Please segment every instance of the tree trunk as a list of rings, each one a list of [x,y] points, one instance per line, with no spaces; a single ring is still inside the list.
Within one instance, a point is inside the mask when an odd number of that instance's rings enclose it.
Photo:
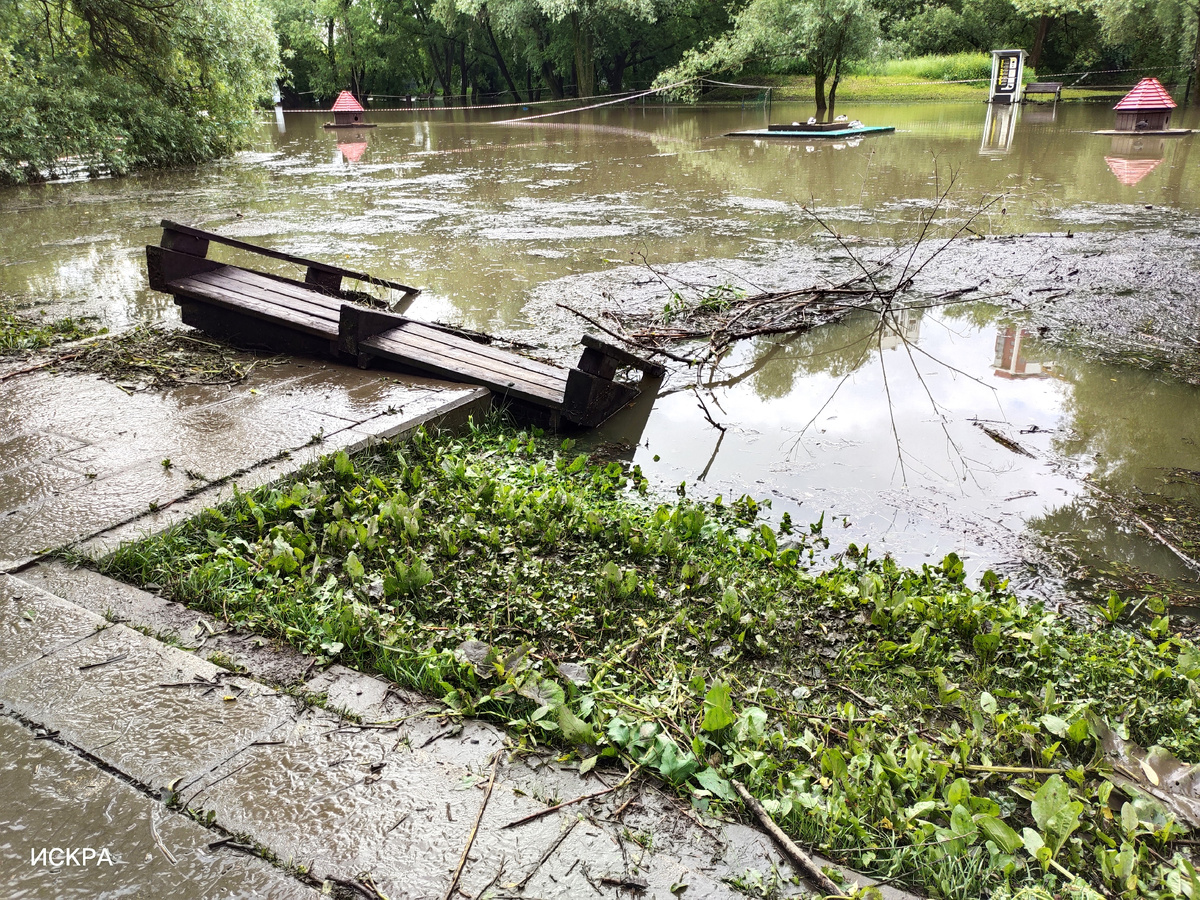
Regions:
[[[1044,14],[1040,16],[1037,32],[1033,46],[1028,58],[1028,66],[1036,71],[1044,49],[1045,41],[1049,27],[1053,20],[1052,16]]]
[[[490,16],[485,9],[482,15],[483,26],[493,50],[493,57],[504,79],[517,102],[522,102],[521,96],[505,62],[490,24]]]
[[[826,110],[825,87],[826,75],[823,70],[817,70],[814,74],[816,109],[816,117],[819,121],[824,119]]]
[[[1193,54],[1192,92],[1190,98],[1190,105],[1200,105],[1200,8],[1193,5],[1191,8],[1197,17],[1196,36]]]
[[[595,95],[595,66],[593,50],[593,37],[586,23],[581,21],[577,13],[573,12],[570,15],[574,48],[577,97],[589,97]]]
[[[541,63],[541,73],[544,80],[551,93],[551,97],[556,100],[562,100],[564,96],[562,79],[555,73],[552,64],[547,60],[543,59]]]
[[[631,48],[618,52],[611,67],[606,66],[605,70],[608,83],[608,89],[610,93],[620,93],[623,89],[623,76],[632,54]]]
[[[466,59],[466,42],[464,39],[459,45],[460,94],[464,105],[467,101],[469,86],[469,70]]]
[[[335,46],[335,19],[329,18],[327,22],[327,56],[331,72],[333,83],[338,84],[336,63]]]
[[[828,108],[826,120],[832,122],[835,115],[836,93],[840,80],[840,64],[841,62],[840,57],[835,61],[832,84],[828,94]]]

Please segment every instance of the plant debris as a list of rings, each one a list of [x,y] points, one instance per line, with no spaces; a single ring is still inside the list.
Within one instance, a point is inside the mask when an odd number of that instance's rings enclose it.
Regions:
[[[0,300],[0,357],[26,354],[44,349],[58,344],[80,340],[98,334],[106,333],[108,329],[96,329],[85,319],[66,318],[47,321],[43,317],[35,318],[20,314],[10,305]]]
[[[71,349],[48,360],[45,366],[59,372],[76,372],[94,374],[130,392],[186,385],[211,385],[234,384],[245,380],[257,367],[277,365],[287,361],[287,357],[263,355],[237,349],[199,336],[196,332],[145,325]]]
[[[1105,756],[1106,734],[1145,748],[1149,758],[1200,759],[1200,648],[1177,634],[1165,603],[1153,618],[1103,615],[1082,623],[1018,598],[990,571],[972,589],[957,555],[912,571],[852,545],[827,572],[808,569],[825,542],[820,521],[803,530],[762,521],[763,505],[749,497],[705,503],[653,499],[640,469],[615,462],[593,465],[568,442],[487,425],[459,439],[418,436],[355,460],[340,452],[283,483],[246,493],[158,536],[122,547],[98,563],[103,571],[139,584],[158,583],[171,597],[316,654],[439,696],[452,712],[499,720],[522,745],[574,748],[581,766],[653,773],[704,809],[736,809],[735,778],[795,842],[866,873],[944,898],[1047,895],[1200,898],[1187,825],[1150,792],[1136,792]]]

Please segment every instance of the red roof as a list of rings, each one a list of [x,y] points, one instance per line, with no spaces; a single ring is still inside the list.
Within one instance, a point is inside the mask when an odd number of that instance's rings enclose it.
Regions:
[[[1121,184],[1128,186],[1136,185],[1160,164],[1164,159],[1130,159],[1115,157],[1105,157],[1106,163]]]
[[[1176,108],[1176,104],[1162,84],[1155,77],[1148,77],[1141,80],[1113,109],[1120,111],[1164,110]]]
[[[362,105],[358,102],[350,91],[343,90],[339,95],[330,110],[336,112],[357,111],[364,111]]]

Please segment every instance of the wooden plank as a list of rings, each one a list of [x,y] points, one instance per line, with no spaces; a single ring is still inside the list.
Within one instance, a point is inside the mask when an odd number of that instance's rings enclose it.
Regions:
[[[427,364],[435,364],[445,373],[459,373],[458,380],[476,381],[499,390],[515,389],[531,395],[558,402],[565,391],[566,381],[553,382],[529,377],[518,370],[497,366],[494,362],[464,355],[447,354],[445,346],[427,343],[403,328],[389,331],[361,342],[360,347],[367,348],[367,352],[374,352],[371,347],[384,346],[394,353],[417,354]]]
[[[410,295],[419,293],[419,289],[403,284],[286,253],[266,248],[179,223],[163,219],[160,225],[165,229],[203,240],[212,241],[267,257],[303,266],[325,272],[398,290]]]
[[[412,334],[418,335],[426,340],[444,345],[449,348],[470,351],[473,355],[494,361],[498,364],[517,366],[526,371],[531,377],[546,378],[565,383],[567,373],[566,369],[526,357],[519,354],[474,341],[424,323],[409,319],[406,324]]]
[[[519,381],[515,378],[501,377],[495,370],[476,363],[448,359],[437,349],[416,341],[404,340],[402,329],[394,329],[384,334],[369,338],[359,344],[360,351],[377,355],[401,364],[421,369],[452,380],[481,384],[502,395],[511,395],[532,401],[544,406],[558,407],[562,403],[563,391],[542,384]],[[401,337],[394,336],[397,331],[401,331]]]
[[[480,345],[450,336],[418,323],[409,321],[400,327],[384,333],[391,337],[397,332],[409,343],[419,344],[428,351],[440,354],[450,361],[476,366],[497,373],[495,377],[532,384],[542,384],[555,390],[565,390],[568,372],[563,369],[551,368],[547,371],[532,370],[521,364],[527,360],[514,354],[498,357],[482,354],[476,352]]]
[[[242,312],[276,323],[288,325],[306,333],[324,337],[334,342],[337,338],[337,325],[329,321],[307,313],[287,309],[265,301],[197,280],[201,275],[173,282],[170,287],[172,293]]]
[[[240,268],[229,266],[205,277],[212,284],[221,284],[230,290],[241,292],[286,308],[301,310],[332,321],[339,319],[341,299],[328,297],[318,292],[277,282]]]

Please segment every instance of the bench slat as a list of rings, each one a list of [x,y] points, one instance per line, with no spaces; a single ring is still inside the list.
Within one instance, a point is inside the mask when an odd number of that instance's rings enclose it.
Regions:
[[[485,386],[500,394],[530,399],[542,405],[560,406],[565,392],[565,382],[555,383],[535,380],[517,370],[503,371],[492,363],[466,354],[448,353],[445,345],[428,342],[405,325],[359,342],[361,350],[404,364],[416,367],[456,381],[468,380]]]
[[[256,298],[247,296],[226,286],[216,285],[200,280],[204,276],[194,276],[170,283],[172,293],[233,310],[274,322],[282,322],[304,333],[336,341],[338,336],[337,323],[303,311],[293,310]]]

